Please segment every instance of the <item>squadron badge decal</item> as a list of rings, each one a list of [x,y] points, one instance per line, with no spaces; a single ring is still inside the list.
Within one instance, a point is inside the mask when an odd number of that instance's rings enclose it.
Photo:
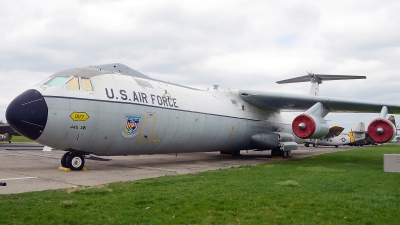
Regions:
[[[126,138],[131,138],[135,136],[139,133],[139,126],[141,118],[140,116],[133,116],[127,115],[126,117],[125,115],[126,123],[125,128],[123,129],[121,134]]]

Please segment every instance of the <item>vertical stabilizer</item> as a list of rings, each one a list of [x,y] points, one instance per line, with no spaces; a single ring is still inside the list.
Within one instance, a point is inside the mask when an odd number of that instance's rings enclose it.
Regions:
[[[354,142],[356,141],[365,139],[366,130],[365,129],[365,123],[363,122],[359,122],[356,127],[349,133],[350,139],[351,139],[350,142]]]
[[[318,96],[319,94],[319,84],[320,83],[311,81],[310,95],[313,96]]]
[[[365,123],[363,122],[359,122],[355,128],[354,127],[354,132],[361,133],[366,132],[365,127]]]
[[[397,127],[394,115],[390,115],[388,119],[389,121],[393,123],[396,128],[396,136],[398,133],[398,129],[397,128],[399,127]]]

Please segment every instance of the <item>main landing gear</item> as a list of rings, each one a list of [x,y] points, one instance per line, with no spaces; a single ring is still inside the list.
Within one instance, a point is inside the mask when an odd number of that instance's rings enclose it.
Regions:
[[[81,153],[77,152],[66,152],[61,159],[61,163],[62,167],[68,168],[75,171],[82,170],[84,166],[85,162],[85,158],[84,157]]]
[[[239,156],[240,156],[240,150],[234,150],[232,151],[220,151],[220,154],[223,155]]]
[[[272,157],[279,156],[285,158],[290,157],[291,155],[291,151],[283,151],[278,148],[273,149],[271,151],[271,155]]]

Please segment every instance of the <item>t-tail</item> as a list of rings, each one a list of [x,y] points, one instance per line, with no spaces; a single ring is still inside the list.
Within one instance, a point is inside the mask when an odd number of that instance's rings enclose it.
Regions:
[[[306,75],[289,79],[279,81],[275,82],[279,84],[290,83],[307,82],[311,81],[311,84],[310,95],[315,96],[319,95],[319,86],[322,82],[323,81],[340,80],[361,79],[366,79],[366,76],[345,75],[336,75],[316,74],[308,72],[307,71],[308,75]]]

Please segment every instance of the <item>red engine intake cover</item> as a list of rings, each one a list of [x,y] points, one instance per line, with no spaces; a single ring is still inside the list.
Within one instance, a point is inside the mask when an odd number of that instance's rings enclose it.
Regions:
[[[300,138],[305,139],[311,137],[314,133],[316,129],[316,125],[313,118],[310,116],[306,114],[301,114],[294,119],[292,123],[292,129],[294,134]],[[304,126],[300,126],[303,122]]]
[[[373,141],[380,143],[384,143],[389,141],[393,136],[395,131],[390,121],[389,121],[385,119],[379,118],[374,120],[373,120],[368,127],[368,134]]]

